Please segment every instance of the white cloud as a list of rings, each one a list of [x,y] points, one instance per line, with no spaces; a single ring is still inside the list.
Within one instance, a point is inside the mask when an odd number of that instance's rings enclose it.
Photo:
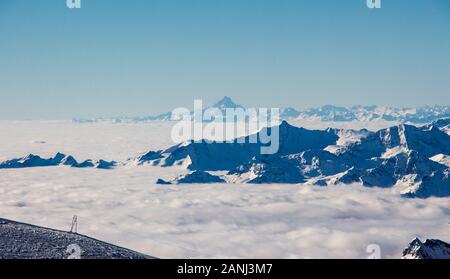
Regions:
[[[358,186],[342,186],[320,187],[287,185],[154,185],[157,178],[170,178],[184,172],[180,168],[138,167],[132,166],[113,170],[79,169],[60,167],[0,170],[0,217],[61,229],[68,230],[74,213],[78,215],[80,233],[163,258],[209,257],[274,258],[367,258],[366,247],[372,243],[380,243],[382,256],[399,258],[402,250],[414,237],[435,238],[450,242],[450,229],[448,225],[450,218],[450,198],[404,199],[391,189],[371,189]],[[83,159],[89,158],[122,159],[137,153],[169,144],[167,128],[156,125],[97,125],[84,127],[80,124],[55,123],[23,124],[10,124],[0,123],[0,158],[26,155],[31,152],[45,156],[61,151]],[[44,138],[49,143],[42,145],[31,144],[33,138]]]

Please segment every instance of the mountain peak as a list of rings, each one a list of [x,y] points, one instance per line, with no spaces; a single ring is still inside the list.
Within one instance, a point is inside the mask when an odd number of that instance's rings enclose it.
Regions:
[[[241,107],[241,106],[235,103],[230,97],[226,96],[224,96],[224,97],[212,106],[212,107],[221,108],[234,108]]]
[[[280,123],[280,127],[285,126],[293,126],[289,124],[286,120],[282,120],[281,125]]]
[[[434,239],[428,239],[424,242],[422,242],[416,237],[408,246],[403,252],[402,258],[405,259],[450,259],[450,244],[447,243],[440,240]]]
[[[279,129],[282,131],[286,131],[292,129],[301,129],[303,128],[296,127],[290,124],[285,120],[281,120],[283,121],[279,124]]]

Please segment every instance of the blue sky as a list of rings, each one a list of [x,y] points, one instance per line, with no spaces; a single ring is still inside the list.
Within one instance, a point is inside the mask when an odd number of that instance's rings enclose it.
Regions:
[[[226,95],[247,106],[292,106],[297,108],[330,104],[340,105],[369,104],[399,106],[450,105],[450,0],[382,0],[383,7],[377,11],[368,9],[364,0],[109,0],[82,0],[82,8],[71,10],[66,7],[65,0],[0,0],[0,119],[93,117],[98,116],[130,116],[154,114],[167,111],[179,106],[193,106],[193,98],[201,98],[209,104]]]

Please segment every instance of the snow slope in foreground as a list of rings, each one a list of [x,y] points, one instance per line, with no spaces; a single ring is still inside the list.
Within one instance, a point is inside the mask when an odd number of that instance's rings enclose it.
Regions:
[[[60,231],[17,222],[0,218],[0,259],[69,259],[73,258],[82,259],[151,259],[152,257],[133,251],[82,235],[65,231]]]

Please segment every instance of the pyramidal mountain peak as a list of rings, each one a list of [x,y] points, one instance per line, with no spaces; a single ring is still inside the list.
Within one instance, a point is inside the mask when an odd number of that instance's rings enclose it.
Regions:
[[[413,108],[388,107],[373,105],[365,105],[367,106],[356,105],[345,107],[333,105],[322,105],[324,106],[299,108],[291,107],[279,107],[280,118],[284,120],[302,120],[332,122],[352,122],[383,121],[399,123],[410,123],[423,125],[428,124],[434,121],[441,121],[434,124],[443,129],[445,125],[448,132],[450,129],[449,125],[450,117],[450,106],[439,105],[431,106],[425,106]],[[114,123],[133,123],[157,121],[173,121],[172,117],[172,112],[168,112],[155,115],[150,115],[135,117],[89,118],[75,118],[71,121],[78,123],[109,122]],[[238,104],[230,96],[226,96],[207,108],[217,108],[223,111],[228,108],[246,108]],[[250,107],[258,107],[254,102]]]
[[[229,108],[243,108],[242,106],[235,103],[230,97],[226,96],[225,95],[222,99],[217,102],[212,106],[211,107],[222,109]]]

